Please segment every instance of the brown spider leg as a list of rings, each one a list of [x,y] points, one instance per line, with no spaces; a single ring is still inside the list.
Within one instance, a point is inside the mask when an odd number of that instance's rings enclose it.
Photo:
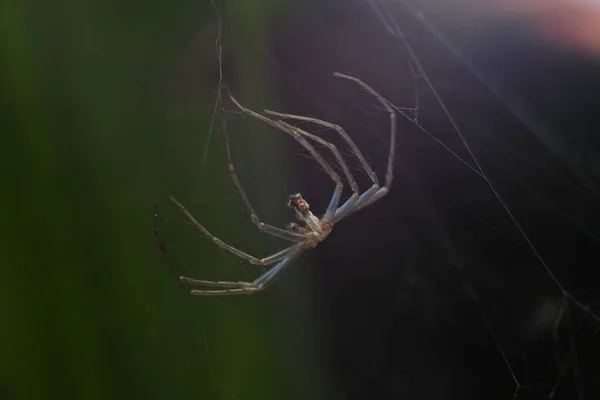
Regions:
[[[306,149],[325,171],[335,184],[335,188],[330,203],[330,208],[332,204],[337,208],[343,189],[343,182],[341,178],[329,164],[302,135],[293,129],[289,129],[284,123],[276,121],[249,109],[240,104],[231,93],[230,98],[232,101],[242,112],[247,114],[287,133]]]
[[[322,120],[304,116],[275,112],[276,111],[265,110],[266,114],[288,119],[300,120],[316,124],[335,130],[344,139],[358,159],[366,173],[373,183],[372,187],[366,191],[359,197],[355,197],[354,195],[338,208],[334,211],[333,220],[337,222],[357,209],[361,201],[374,195],[380,188],[378,177],[366,160],[366,159],[353,140],[349,136],[341,126]]]
[[[355,211],[368,205],[384,196],[388,191],[391,185],[393,178],[393,165],[395,156],[396,128],[395,113],[388,101],[361,80],[351,76],[339,73],[334,73],[334,76],[350,80],[356,83],[375,97],[386,109],[390,114],[391,127],[390,144],[390,149],[384,187],[380,187],[378,177],[367,161],[363,154],[343,128],[338,125],[322,120],[310,117],[276,112],[274,111],[265,110],[266,114],[288,119],[292,119],[304,121],[320,125],[335,130],[344,139],[358,159],[365,172],[373,182],[373,186],[362,194],[356,204],[348,201],[339,208],[336,212],[334,220],[337,221]]]
[[[355,143],[345,131],[343,128],[338,125],[322,120],[315,118],[298,115],[284,113],[268,110],[264,110],[265,114],[287,119],[291,119],[309,122],[314,124],[323,126],[335,130],[346,142],[352,150],[359,160],[363,168],[369,177],[373,182],[375,187],[376,185],[379,189],[379,181],[376,174],[368,163],[366,159]]]
[[[304,245],[303,243],[298,243],[293,245],[265,258],[259,259],[244,252],[232,246],[227,244],[213,235],[197,221],[191,213],[179,202],[174,197],[170,197],[170,199],[191,222],[197,230],[218,246],[223,249],[245,260],[254,265],[264,266],[269,265],[281,260],[302,249]]]
[[[271,262],[280,261],[277,265],[264,273],[252,283],[248,282],[207,281],[189,278],[181,275],[178,270],[169,258],[164,241],[162,239],[158,225],[158,206],[159,202],[155,200],[154,223],[154,233],[163,259],[171,271],[178,279],[188,292],[194,295],[204,295],[251,294],[264,289],[274,280],[275,276],[284,270],[292,261],[296,259],[303,249],[301,245],[295,245],[270,257],[275,259]],[[226,288],[232,288],[228,289],[207,291],[197,289],[193,289],[190,285],[199,285]]]
[[[294,262],[302,251],[297,251],[281,261],[269,270],[264,273],[252,282],[216,281],[200,280],[183,277],[180,278],[187,287],[192,295],[229,295],[252,294],[264,290]],[[220,288],[215,290],[195,289],[186,285],[196,285]]]
[[[258,228],[261,231],[283,239],[295,242],[302,242],[305,236],[261,222],[250,201],[242,185],[233,163],[225,113],[222,101],[221,93],[219,92],[218,97],[218,101],[221,111],[222,132],[224,139],[228,164],[228,168],[232,181],[250,214],[251,220]]]
[[[160,231],[158,225],[158,208],[159,202],[155,200],[154,205],[154,215],[153,230],[163,259],[173,274],[177,277],[181,283],[186,289],[189,292],[191,289],[188,284],[188,283],[180,279],[179,279],[180,275],[177,269],[168,256],[165,244],[160,234]]]
[[[348,201],[356,202],[358,200],[360,193],[358,185],[347,164],[334,144],[299,128],[291,125],[281,120],[277,121],[287,128],[313,140],[330,149],[330,150],[338,162],[344,172],[344,173],[353,193],[351,197]],[[330,221],[333,217],[337,207],[328,209],[321,219],[324,223]],[[266,114],[273,113],[275,116],[277,113],[264,110]]]
[[[393,173],[395,156],[396,142],[396,115],[394,110],[386,99],[361,80],[355,77],[336,72],[333,75],[337,77],[349,80],[354,82],[375,97],[388,112],[390,117],[390,147],[385,178],[385,185],[375,192],[372,197],[365,197],[361,200],[358,203],[355,210],[361,209],[380,199],[387,194],[391,186],[393,179]],[[357,147],[354,146],[353,151]],[[355,154],[358,155],[355,150]]]

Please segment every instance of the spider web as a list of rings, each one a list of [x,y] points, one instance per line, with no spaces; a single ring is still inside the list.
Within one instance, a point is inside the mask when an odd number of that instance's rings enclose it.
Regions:
[[[403,25],[403,19],[409,18],[421,25],[423,31],[435,40],[471,74],[472,78],[484,85],[490,95],[496,98],[508,111],[510,116],[521,123],[547,147],[548,152],[557,153],[546,128],[535,122],[515,98],[510,98],[461,53],[461,49],[448,38],[452,35],[441,29],[429,18],[424,5],[420,9],[410,2],[391,2],[367,0],[368,5],[389,35],[397,40],[399,49],[409,60],[416,87],[421,81],[445,115],[449,124],[467,152],[463,158],[447,146],[418,121],[419,110],[418,93],[415,108],[398,110],[401,114],[475,173],[492,194],[506,214],[535,261],[526,264],[526,268],[538,268],[552,282],[559,295],[538,304],[537,316],[532,318],[531,323],[545,324],[551,335],[554,358],[552,365],[543,365],[548,354],[532,354],[526,346],[538,346],[547,339],[539,330],[530,342],[517,343],[500,324],[508,322],[491,315],[495,312],[494,307],[486,306],[479,296],[477,287],[465,271],[465,263],[455,263],[456,271],[462,275],[463,290],[474,302],[505,367],[504,373],[511,378],[514,388],[512,396],[500,395],[496,398],[593,398],[599,394],[598,379],[593,377],[598,368],[598,360],[586,356],[592,354],[597,345],[597,333],[600,326],[600,318],[581,291],[571,282],[571,288],[554,272],[562,268],[546,258],[538,248],[498,187],[469,139],[427,71],[412,42],[414,38]],[[594,195],[597,191],[597,187],[581,168],[566,160],[563,154],[563,162],[568,165],[570,172],[579,179],[576,183]],[[531,372],[544,366],[545,371]],[[583,266],[574,264],[577,269]]]

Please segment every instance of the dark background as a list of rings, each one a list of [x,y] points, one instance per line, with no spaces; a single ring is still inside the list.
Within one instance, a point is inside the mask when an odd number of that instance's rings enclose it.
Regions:
[[[197,278],[251,280],[258,272],[203,240],[167,200],[173,194],[212,232],[249,253],[264,256],[284,245],[257,234],[229,180],[217,124],[203,161],[220,72],[215,47],[219,23],[211,2],[145,3],[141,6],[102,2],[66,2],[52,6],[18,1],[3,7],[2,18],[2,208],[4,224],[0,264],[0,399],[75,398],[264,399],[319,398],[501,399],[590,398],[600,395],[597,306],[598,180],[597,99],[600,87],[595,56],[553,46],[525,22],[508,18],[477,18],[468,13],[445,13],[418,2],[425,20],[398,3],[385,14],[402,29],[432,83],[488,177],[527,236],[526,240],[483,178],[473,171],[475,163],[403,46],[401,38],[392,36],[367,2],[220,2],[224,75],[230,89],[246,106],[314,116],[343,125],[383,178],[388,148],[388,118],[375,101],[349,83],[331,76],[336,71],[358,76],[398,107],[417,107],[420,125],[470,165],[472,169],[400,115],[393,188],[385,199],[339,223],[326,242],[301,258],[270,290],[254,296],[235,298],[190,297],[164,267],[152,233],[153,200],[160,200],[160,226],[171,256],[184,273]],[[301,191],[318,213],[327,205],[333,184],[291,139],[233,111],[227,114],[238,171],[262,220],[282,227],[293,216],[284,204],[289,193]],[[366,189],[369,183],[355,167],[358,183]],[[335,142],[331,132],[314,131]]]

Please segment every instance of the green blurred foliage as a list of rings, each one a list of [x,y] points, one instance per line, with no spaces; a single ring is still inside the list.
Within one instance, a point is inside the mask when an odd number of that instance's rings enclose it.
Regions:
[[[230,298],[189,297],[163,265],[152,232],[153,199],[160,199],[167,245],[174,244],[178,263],[189,274],[240,273],[249,269],[197,236],[166,200],[171,193],[186,204],[204,222],[232,242],[251,241],[255,238],[228,179],[218,133],[210,144],[207,164],[200,162],[215,100],[217,62],[214,46],[217,21],[210,1],[124,3],[100,1],[43,2],[10,0],[0,7],[0,35],[2,111],[2,194],[0,198],[3,225],[0,249],[0,399],[283,399],[330,398],[321,384],[311,339],[310,304],[289,286],[254,297]],[[235,94],[254,105],[265,104],[271,96],[265,67],[267,22],[277,10],[275,3],[256,0],[224,3],[223,23],[229,62],[235,66]],[[284,202],[269,191],[273,181],[290,182],[285,166],[272,168],[284,159],[277,150],[285,145],[266,130],[239,139],[237,156],[249,167],[246,175],[253,194],[259,193],[257,209],[276,219],[281,213],[270,209]],[[189,245],[195,249],[180,256]]]

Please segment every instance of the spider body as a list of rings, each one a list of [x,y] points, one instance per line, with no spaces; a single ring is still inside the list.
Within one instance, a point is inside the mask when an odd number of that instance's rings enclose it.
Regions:
[[[273,266],[252,282],[199,280],[180,275],[169,258],[158,228],[158,202],[155,202],[154,231],[163,259],[189,292],[194,295],[226,295],[251,294],[264,290],[293,263],[303,251],[314,247],[327,238],[336,223],[342,219],[384,197],[388,192],[392,182],[395,151],[396,130],[395,113],[388,101],[359,79],[335,72],[334,76],[352,81],[378,100],[390,115],[390,145],[384,186],[380,186],[378,177],[354,142],[340,126],[318,119],[266,110],[261,114],[244,107],[230,94],[230,99],[242,113],[262,121],[289,135],[307,150],[334,183],[335,187],[328,206],[323,216],[319,218],[311,212],[309,203],[298,193],[289,196],[288,206],[294,209],[298,223],[290,223],[283,229],[262,222],[256,213],[243,188],[233,163],[220,91],[218,101],[221,106],[221,120],[230,176],[244,203],[250,214],[250,219],[261,232],[292,242],[292,245],[272,255],[259,259],[224,242],[210,233],[182,204],[173,197],[169,197],[196,229],[200,233],[224,250],[254,265],[263,266]],[[349,167],[334,144],[284,121],[284,119],[307,122],[336,131],[342,138],[359,161],[363,169],[373,183],[370,188],[361,193]],[[316,150],[309,140],[320,144],[330,150],[344,174],[345,179],[352,191],[352,195],[340,206],[344,184],[342,178]]]
[[[300,193],[296,193],[289,196],[288,206],[295,209],[297,219],[305,224],[305,226],[299,226],[298,224],[292,223],[288,225],[288,229],[295,233],[299,233],[304,236],[304,240],[302,241],[304,249],[314,248],[319,243],[327,238],[333,227],[332,222],[324,222],[313,214],[310,210],[310,204],[304,199]]]

